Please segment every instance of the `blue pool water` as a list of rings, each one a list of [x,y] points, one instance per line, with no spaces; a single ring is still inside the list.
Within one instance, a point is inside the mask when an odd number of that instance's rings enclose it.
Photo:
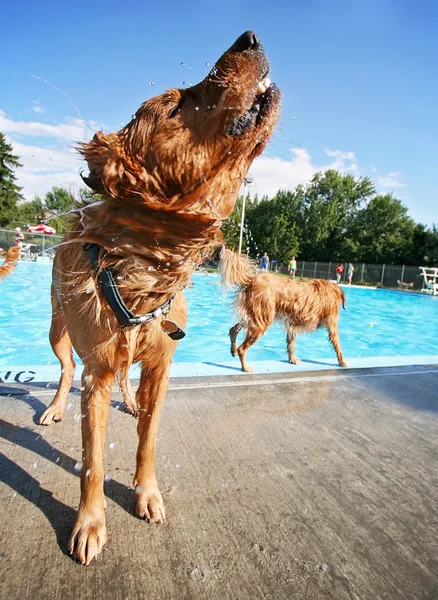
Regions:
[[[438,298],[413,294],[379,290],[344,288],[347,298],[346,312],[341,310],[340,325],[341,345],[346,358],[390,356],[438,355]],[[0,283],[0,367],[10,367],[21,365],[38,365],[59,364],[52,353],[48,340],[51,308],[50,299],[51,266],[33,263],[19,263],[14,274]],[[186,290],[189,308],[187,335],[180,343],[174,358],[175,362],[204,362],[221,363],[230,360],[228,330],[234,322],[229,294],[223,291],[217,275],[195,274],[194,279],[194,288]],[[285,335],[281,326],[276,324],[249,350],[248,360],[286,360]],[[297,357],[307,360],[334,358],[334,352],[328,342],[324,331],[319,331],[299,336],[296,348]]]

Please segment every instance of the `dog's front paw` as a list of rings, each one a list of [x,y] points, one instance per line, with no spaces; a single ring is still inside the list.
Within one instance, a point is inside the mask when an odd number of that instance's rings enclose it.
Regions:
[[[136,417],[138,416],[139,407],[138,406],[134,395],[124,395],[123,400],[125,407],[126,411],[130,414]]]
[[[137,484],[135,490],[137,498],[136,503],[136,513],[139,518],[146,520],[149,522],[163,523],[165,519],[165,510],[163,498],[156,482],[156,481],[145,485]]]
[[[54,423],[62,420],[64,411],[64,407],[57,404],[51,404],[44,412],[41,416],[39,420],[39,424],[42,425],[48,426]]]
[[[344,367],[348,367],[348,363],[345,361],[343,360],[339,362],[339,366]]]
[[[80,509],[69,541],[69,551],[77,561],[88,566],[92,559],[98,555],[102,550],[107,541],[104,511],[98,511],[88,512]]]

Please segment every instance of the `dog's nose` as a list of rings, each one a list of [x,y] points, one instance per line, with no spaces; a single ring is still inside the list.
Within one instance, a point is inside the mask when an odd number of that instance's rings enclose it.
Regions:
[[[260,44],[259,40],[256,34],[252,31],[247,31],[241,35],[235,42],[230,49],[231,51],[236,52],[242,52],[246,50],[256,49]]]

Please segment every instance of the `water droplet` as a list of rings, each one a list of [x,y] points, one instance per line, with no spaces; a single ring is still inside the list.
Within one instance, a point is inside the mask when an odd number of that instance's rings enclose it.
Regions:
[[[80,473],[82,469],[82,462],[76,462],[73,468],[75,472]]]
[[[210,66],[210,63],[209,62],[205,62],[205,66]]]
[[[111,479],[109,475],[105,475],[104,477],[104,481],[107,482],[109,482]]]
[[[181,62],[180,65],[182,67],[186,66],[185,65],[185,62]]]
[[[34,470],[35,469],[38,467],[38,463],[36,461],[33,466]]]
[[[138,495],[142,493],[143,491],[143,486],[141,485],[137,485],[135,489],[135,493]]]
[[[115,447],[115,443],[110,443],[109,446],[110,449],[113,449]]]
[[[155,84],[155,83],[152,79],[149,83],[149,85],[154,86]]]

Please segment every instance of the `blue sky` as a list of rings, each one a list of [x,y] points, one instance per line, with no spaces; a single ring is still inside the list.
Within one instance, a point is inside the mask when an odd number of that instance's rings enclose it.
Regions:
[[[280,124],[263,156],[252,167],[257,193],[274,193],[279,185],[292,188],[318,170],[330,167],[373,178],[379,192],[392,192],[408,206],[411,217],[426,224],[438,221],[438,196],[435,176],[438,152],[438,37],[436,33],[438,6],[431,1],[375,0],[299,0],[195,2],[117,2],[110,1],[42,2],[9,3],[2,10],[2,36],[0,40],[0,131],[5,132],[25,164],[18,174],[27,199],[58,184],[74,188],[81,165],[70,147],[75,140],[87,138],[100,127],[109,132],[123,126],[143,101],[171,87],[184,87],[201,80],[218,57],[244,31],[251,28],[259,35],[271,61],[271,78],[282,90],[284,97]]]

